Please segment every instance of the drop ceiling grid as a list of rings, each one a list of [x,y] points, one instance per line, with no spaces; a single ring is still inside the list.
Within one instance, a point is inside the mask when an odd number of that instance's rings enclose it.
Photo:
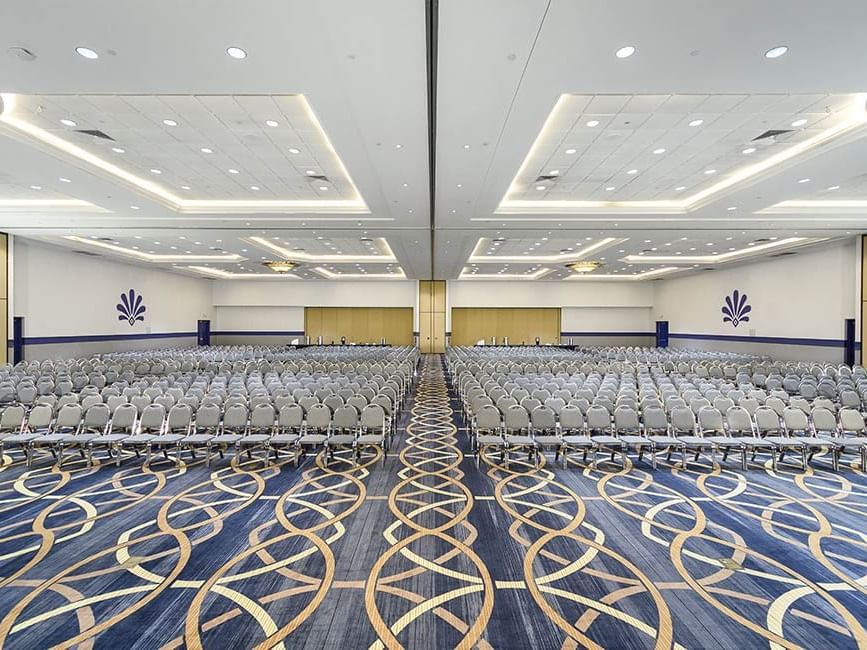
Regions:
[[[720,177],[746,164],[755,162],[818,133],[845,118],[852,101],[852,95],[759,95],[668,96],[664,102],[661,96],[570,96],[563,99],[519,178],[512,198],[527,200],[646,200],[679,198],[677,187],[683,186],[687,194],[698,191],[718,181]],[[791,122],[806,118],[808,123],[776,142],[752,145],[752,140],[765,130],[773,128],[792,129]],[[549,174],[553,170],[559,171],[556,181],[535,181],[538,176]],[[749,145],[759,149],[749,157],[741,152]],[[640,108],[656,109],[655,113],[625,112]],[[700,127],[687,126],[692,119],[704,119]],[[596,128],[585,124],[592,119],[600,120]],[[655,148],[665,148],[664,154],[652,154]],[[574,155],[565,154],[565,149],[577,149]],[[626,174],[631,168],[639,170],[635,175]],[[709,169],[717,170],[714,174],[704,174]]]
[[[310,119],[300,96],[114,96],[108,95],[56,96],[28,96],[18,99],[31,122],[90,151],[147,180],[156,182],[184,198],[251,200],[259,199],[316,200],[355,199],[356,195],[327,139]],[[99,129],[114,138],[115,142],[76,133],[76,129]],[[307,170],[329,177],[329,183],[308,179]],[[73,119],[76,127],[64,127],[60,119]],[[179,124],[174,127],[163,125],[162,119],[173,119]],[[279,123],[273,129],[264,123],[271,118]],[[124,153],[112,152],[112,146],[125,149]],[[290,154],[289,147],[300,149],[300,154]],[[212,149],[212,154],[202,153],[203,146]],[[229,168],[239,169],[240,174],[229,174]],[[181,190],[183,184],[192,187],[190,191]],[[153,174],[150,169],[160,169],[161,174]]]

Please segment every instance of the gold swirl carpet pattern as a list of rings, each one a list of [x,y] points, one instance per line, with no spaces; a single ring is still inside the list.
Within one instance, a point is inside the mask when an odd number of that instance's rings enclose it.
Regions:
[[[357,465],[348,457],[308,456],[298,468],[286,460],[270,466],[241,457],[212,466],[155,458],[148,466],[129,459],[119,468],[70,462],[61,470],[44,461],[27,469],[20,455],[4,456],[0,469],[0,647],[5,648],[580,648],[867,648],[867,479],[852,462],[836,472],[819,457],[806,471],[787,463],[741,472],[733,463],[720,468],[698,459],[685,471],[661,458],[657,472],[631,454],[625,467],[602,462],[596,472],[574,457],[566,470],[545,459],[534,466],[515,453],[507,466],[498,456],[483,457],[477,470],[440,356],[425,356],[416,388],[387,459],[370,453]]]

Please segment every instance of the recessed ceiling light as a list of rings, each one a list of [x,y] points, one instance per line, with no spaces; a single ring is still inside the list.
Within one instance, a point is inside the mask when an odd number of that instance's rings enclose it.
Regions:
[[[163,172],[160,170],[155,168],[151,168],[153,169],[150,169],[150,172],[157,175],[161,174]]]
[[[470,144],[464,144],[463,147],[464,149],[468,149],[470,148]]]
[[[549,171],[549,175],[556,176],[560,174],[559,170],[555,169]]]
[[[191,188],[191,187],[187,185],[183,185],[182,184],[181,189],[186,190],[190,190]]]
[[[802,118],[796,120],[791,123],[791,126],[795,127],[799,127],[804,125],[807,123],[807,119]]]
[[[542,185],[537,185],[536,188],[536,190],[542,191],[546,189],[546,186]]]
[[[665,148],[658,148],[654,150],[653,149],[653,154],[657,155],[662,154],[666,151]]]
[[[76,122],[70,119],[65,118],[60,120],[61,124],[62,124],[69,127],[73,127],[78,126]]]
[[[840,186],[838,185],[834,185],[827,188],[830,191],[832,191],[840,189]]]
[[[461,188],[463,187],[462,184],[457,184],[456,186],[457,188]]]
[[[750,154],[755,152],[757,148],[753,147],[749,147],[742,150],[743,155],[744,154]]]
[[[322,191],[327,191],[328,189],[328,187],[326,186],[319,186],[319,189]]]
[[[200,150],[202,153],[209,154],[213,153],[213,150],[207,147],[202,147]]]
[[[235,59],[245,59],[247,56],[247,52],[241,48],[234,46],[229,46],[226,51],[229,56]]]
[[[162,122],[164,125],[172,127],[177,126],[178,122],[172,119],[163,119]]]
[[[569,148],[565,150],[565,153],[568,155],[573,155],[578,151],[574,148]]]
[[[592,128],[598,126],[600,122],[599,121],[594,119],[595,120],[589,120],[585,125]]]
[[[782,45],[781,46],[777,46],[770,49],[765,53],[765,57],[771,59],[779,58],[780,57],[787,53],[789,47]]]
[[[131,205],[130,208],[130,209],[134,210],[138,210],[140,209],[139,206],[135,205]]]
[[[313,170],[309,170],[308,168],[305,173],[306,175],[311,176],[315,175],[317,173]]]
[[[605,188],[605,191],[612,191],[616,189],[615,186],[609,186]]]
[[[234,168],[231,168],[227,171],[231,174],[239,174],[239,170],[238,170]]]
[[[260,189],[260,187],[255,185],[251,185],[250,188],[251,190],[255,191],[259,191]]]
[[[296,148],[289,148],[289,152],[292,154],[300,154],[300,150]]]
[[[703,119],[695,119],[689,122],[689,126],[694,127],[699,126],[703,123]]]
[[[61,182],[67,183],[71,183],[71,180],[67,178],[63,177],[60,177],[59,180]]]
[[[397,149],[401,149],[402,147],[402,145],[398,143],[399,144],[395,144],[395,148]]]
[[[84,58],[92,60],[98,59],[98,53],[90,48],[80,46],[75,48],[75,52]]]
[[[704,174],[709,175],[715,174],[716,173],[716,169],[709,169],[704,171]]]
[[[120,154],[125,153],[125,149],[118,147],[113,147],[112,150],[113,152],[118,153]]]
[[[266,120],[265,124],[269,127],[276,127],[280,124],[277,121],[268,119],[270,120]]]
[[[811,179],[809,178],[803,178],[796,181],[800,184],[806,183],[811,181]]]
[[[735,206],[730,206],[726,209],[729,211],[733,211],[737,210],[737,207]]]
[[[637,173],[639,171],[636,169],[631,169],[626,172],[629,175],[633,175]]]
[[[620,48],[615,52],[615,56],[622,59],[627,58],[631,56],[635,53],[636,49],[635,47],[630,45],[631,46],[625,46]]]
[[[42,186],[36,185],[31,185],[30,188],[34,190],[41,190],[42,188]]]
[[[687,188],[684,186],[679,186],[675,188],[675,191],[681,192],[679,191],[683,191]]]

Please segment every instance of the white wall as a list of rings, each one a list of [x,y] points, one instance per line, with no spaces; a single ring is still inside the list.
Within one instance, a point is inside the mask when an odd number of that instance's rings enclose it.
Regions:
[[[318,281],[266,280],[262,281],[213,281],[213,301],[215,316],[212,331],[304,331],[304,306],[346,307],[410,307],[417,311],[417,281]],[[417,313],[414,326],[417,330]]]
[[[99,257],[86,256],[55,247],[43,246],[17,237],[14,252],[14,316],[24,316],[24,338],[71,337],[102,335],[131,335],[174,333],[195,333],[197,319],[212,317],[211,281],[192,278],[139,265],[130,265]],[[131,326],[127,321],[118,319],[119,314],[116,309],[121,293],[127,293],[131,288],[141,295],[145,306],[144,321],[137,321]],[[26,359],[41,356],[67,356],[72,349],[53,343],[36,353],[35,346],[25,350]],[[116,344],[87,347],[90,352],[117,349]],[[179,343],[173,339],[170,343],[154,339],[147,347]],[[195,339],[187,337],[186,344],[195,344]]]
[[[806,251],[794,255],[746,265],[703,272],[681,278],[674,278],[657,282],[654,320],[669,320],[670,332],[721,336],[776,337],[795,339],[813,339],[840,340],[844,338],[844,319],[856,317],[856,280],[858,273],[855,243],[850,240],[842,244],[812,252]],[[673,337],[671,345],[719,349],[733,349],[754,352],[758,351],[781,358],[792,358],[842,360],[842,348],[800,345],[714,341],[698,341]],[[752,309],[749,322],[742,322],[737,327],[723,321],[721,310],[725,298],[735,290],[747,294]]]
[[[450,307],[561,307],[561,332],[653,332],[652,311],[654,300],[654,282],[608,282],[568,281],[548,282],[516,281],[512,282],[458,280],[447,283]],[[450,311],[447,317],[447,329],[451,328]]]

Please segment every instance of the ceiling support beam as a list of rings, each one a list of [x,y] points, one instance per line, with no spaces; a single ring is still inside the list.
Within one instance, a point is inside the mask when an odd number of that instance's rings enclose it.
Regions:
[[[435,279],[435,235],[436,158],[437,92],[438,26],[438,0],[425,0],[427,89],[428,148],[429,158],[429,194],[430,240],[430,257],[431,263],[429,280]]]

